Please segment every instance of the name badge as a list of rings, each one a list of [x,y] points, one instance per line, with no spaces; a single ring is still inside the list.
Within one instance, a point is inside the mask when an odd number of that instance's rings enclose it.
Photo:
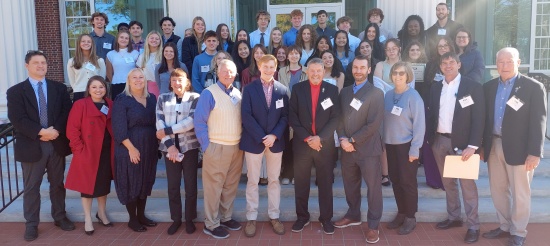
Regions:
[[[179,115],[182,111],[182,104],[181,103],[177,103],[175,109],[175,110]]]
[[[201,66],[201,72],[209,72],[210,70],[210,66],[208,65],[203,65],[205,66]]]
[[[350,104],[350,106],[354,108],[357,112],[359,110],[362,105],[362,102],[359,100],[355,98],[354,97]]]
[[[394,105],[391,112],[393,115],[400,116],[403,109],[402,108],[395,105]]]
[[[124,57],[125,62],[128,63],[134,63],[134,60],[130,57]]]
[[[283,99],[280,99],[276,101],[276,109],[278,109],[284,107],[284,104]]]
[[[321,106],[323,107],[323,110],[325,110],[331,107],[332,105],[333,107],[333,104],[330,98],[326,98],[325,100],[321,102]]]
[[[96,68],[93,64],[89,63],[88,62],[85,66],[86,69],[93,72],[97,69]]]
[[[386,41],[386,37],[383,35],[382,34],[379,38],[379,40],[382,44],[383,43]]]
[[[110,43],[103,43],[103,48],[106,49],[112,49],[112,44]]]
[[[444,75],[440,74],[441,73],[436,73],[434,79],[434,80],[440,82],[438,81],[442,81],[444,79]]]
[[[440,28],[438,30],[438,35],[440,35],[445,36],[446,34],[446,29]]]
[[[507,105],[514,109],[516,111],[518,111],[524,104],[521,100],[514,95],[508,100]]]
[[[459,102],[462,108],[465,108],[469,106],[474,104],[474,102],[470,95],[469,95],[465,97],[464,97],[461,99],[459,99]]]
[[[106,115],[108,114],[109,110],[110,109],[106,106],[104,104],[100,110],[100,112],[101,112]]]
[[[235,105],[240,101],[240,98],[239,98],[235,96],[231,96],[230,98],[232,103]]]

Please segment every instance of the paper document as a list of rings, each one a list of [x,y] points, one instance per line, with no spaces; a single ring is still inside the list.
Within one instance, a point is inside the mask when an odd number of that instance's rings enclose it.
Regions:
[[[479,172],[480,158],[479,154],[474,154],[466,161],[462,161],[460,155],[447,155],[445,159],[443,177],[449,178],[453,178],[472,179],[477,180],[479,176]]]

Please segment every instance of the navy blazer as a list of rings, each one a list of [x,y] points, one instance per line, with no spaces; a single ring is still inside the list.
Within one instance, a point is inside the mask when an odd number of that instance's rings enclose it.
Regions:
[[[26,162],[35,162],[39,161],[42,155],[40,144],[40,137],[38,134],[42,128],[40,124],[39,108],[35,93],[29,80],[28,79],[9,88],[7,92],[7,98],[8,118],[14,127],[16,132],[14,148],[15,156],[15,161]],[[70,154],[71,150],[69,146],[69,141],[66,136],[66,126],[72,103],[65,84],[50,80],[46,80],[47,92],[48,118],[48,127],[52,126],[60,133],[57,139],[51,141],[55,151],[61,156],[66,156]]]
[[[273,145],[270,149],[271,152],[276,153],[283,151],[285,147],[284,133],[288,123],[288,119],[289,99],[287,95],[287,87],[277,81],[274,81],[270,107],[268,108],[265,95],[263,89],[261,80],[257,79],[244,88],[242,96],[241,109],[243,129],[240,142],[240,148],[244,151],[256,154],[262,153],[265,149],[262,138],[271,133],[277,137]],[[283,102],[283,107],[276,108],[276,102],[280,100]]]
[[[462,75],[456,98],[452,125],[451,142],[453,148],[464,149],[470,145],[480,147],[484,129],[485,109],[485,103],[482,85]],[[444,80],[443,81],[434,83],[431,88],[429,107],[429,115],[427,131],[429,143],[432,144],[437,130],[440,106],[440,98]],[[461,107],[459,100],[469,95],[473,98],[474,104],[464,108]]]
[[[513,165],[523,165],[528,155],[542,157],[544,141],[544,136],[546,131],[547,101],[546,91],[543,84],[531,78],[519,74],[510,93],[510,97],[515,96],[525,104],[516,111],[510,107],[506,106],[502,124],[502,146],[506,163]],[[486,120],[483,142],[485,160],[487,161],[490,156],[493,135],[495,99],[499,81],[497,77],[484,84],[485,97],[487,101]]]

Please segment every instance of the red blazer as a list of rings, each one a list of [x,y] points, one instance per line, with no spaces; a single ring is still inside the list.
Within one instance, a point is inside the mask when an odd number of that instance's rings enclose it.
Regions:
[[[106,125],[110,134],[113,136],[111,120],[112,104],[114,103],[109,99],[105,99],[109,109],[108,116],[101,113],[94,104],[90,96],[75,102],[69,114],[67,125],[67,136],[70,141],[70,147],[73,152],[73,156],[65,184],[66,189],[74,190],[89,195],[93,194],[102,146],[104,136],[104,132]],[[112,136],[111,146],[111,168],[114,176],[114,137]]]

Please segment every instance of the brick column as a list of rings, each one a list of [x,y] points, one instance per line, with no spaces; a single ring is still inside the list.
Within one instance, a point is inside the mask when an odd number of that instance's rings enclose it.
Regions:
[[[65,64],[63,64],[63,57],[62,42],[59,5],[59,0],[35,0],[35,5],[36,21],[38,41],[38,48],[46,54],[48,58],[48,69],[47,78],[55,80],[55,81],[64,82],[64,73]]]

